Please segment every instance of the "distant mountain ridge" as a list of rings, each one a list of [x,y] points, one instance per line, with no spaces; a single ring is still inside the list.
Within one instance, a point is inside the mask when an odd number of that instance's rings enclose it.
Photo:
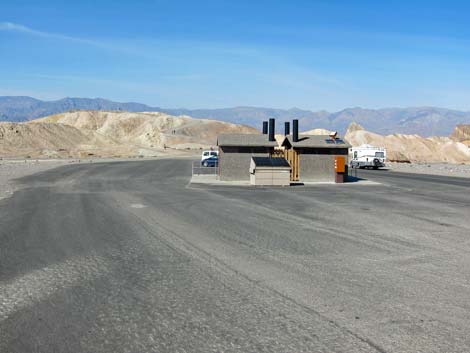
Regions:
[[[261,127],[261,122],[270,118],[276,118],[278,132],[282,132],[284,121],[289,121],[295,118],[300,119],[300,127],[302,131],[318,128],[338,131],[343,134],[351,122],[356,122],[368,130],[383,135],[396,133],[407,134],[418,134],[425,137],[437,135],[450,135],[457,124],[470,124],[470,112],[466,112],[448,109],[431,107],[393,108],[378,109],[348,108],[338,112],[319,111],[315,112],[296,108],[288,109],[280,109],[256,107],[240,107],[217,109],[169,109],[150,106],[138,103],[121,103],[99,98],[92,99],[86,98],[66,98],[55,101],[43,101],[29,97],[0,97],[0,120],[16,122],[26,121],[42,117],[74,110],[105,110],[137,112],[161,112],[173,115],[188,115],[195,118],[203,118],[214,119],[232,123],[249,125],[257,128]]]
[[[17,122],[28,121],[47,116],[75,110],[105,110],[137,112],[147,111],[152,112],[158,112],[162,109],[150,107],[144,104],[136,103],[121,103],[99,98],[89,99],[91,98],[66,98],[55,101],[44,101],[25,96],[0,96],[0,120],[4,121]]]

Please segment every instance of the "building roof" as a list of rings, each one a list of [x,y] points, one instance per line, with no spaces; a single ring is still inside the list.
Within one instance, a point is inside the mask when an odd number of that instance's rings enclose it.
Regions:
[[[275,141],[268,141],[268,135],[260,134],[218,134],[217,145],[220,146],[224,146],[257,147],[277,147],[278,143]]]
[[[290,166],[288,162],[285,158],[277,157],[272,158],[270,157],[252,157],[252,159],[256,167],[285,167],[290,168]]]
[[[328,135],[299,135],[299,141],[293,143],[292,135],[287,135],[284,139],[281,146],[289,147],[291,146],[295,148],[350,148],[351,146],[348,142],[340,138],[333,139]]]

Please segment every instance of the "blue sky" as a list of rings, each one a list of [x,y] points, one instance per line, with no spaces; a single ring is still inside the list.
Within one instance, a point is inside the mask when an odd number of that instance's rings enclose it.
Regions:
[[[100,97],[121,101],[135,101],[163,107],[212,108],[246,105],[285,108],[296,107],[315,110],[339,110],[347,107],[436,106],[470,110],[470,3],[466,1],[333,1],[145,1],[88,1],[0,0],[0,95],[28,95],[43,99],[57,99],[68,96],[79,97]]]

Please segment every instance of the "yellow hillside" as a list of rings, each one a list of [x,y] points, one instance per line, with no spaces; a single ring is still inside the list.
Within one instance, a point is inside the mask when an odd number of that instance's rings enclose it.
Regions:
[[[256,129],[245,126],[211,120],[196,119],[186,116],[173,116],[161,113],[138,113],[94,111],[76,111],[51,116],[25,123],[0,123],[0,154],[4,156],[21,156],[25,155],[38,156],[50,155],[59,156],[79,156],[88,155],[111,156],[116,155],[125,156],[166,153],[176,150],[199,149],[215,145],[218,133],[259,133]]]

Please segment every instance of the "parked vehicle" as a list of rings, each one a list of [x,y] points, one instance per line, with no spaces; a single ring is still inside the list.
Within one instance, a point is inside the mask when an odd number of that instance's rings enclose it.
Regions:
[[[358,147],[354,147],[350,149],[350,168],[369,168],[378,169],[385,166],[386,158],[386,149],[383,147],[378,147],[366,144]]]
[[[203,151],[201,157],[201,163],[206,159],[213,157],[218,157],[218,151],[213,150],[209,150],[207,151]]]
[[[204,167],[217,167],[218,165],[218,156],[214,156],[207,158],[201,161],[201,165]]]

